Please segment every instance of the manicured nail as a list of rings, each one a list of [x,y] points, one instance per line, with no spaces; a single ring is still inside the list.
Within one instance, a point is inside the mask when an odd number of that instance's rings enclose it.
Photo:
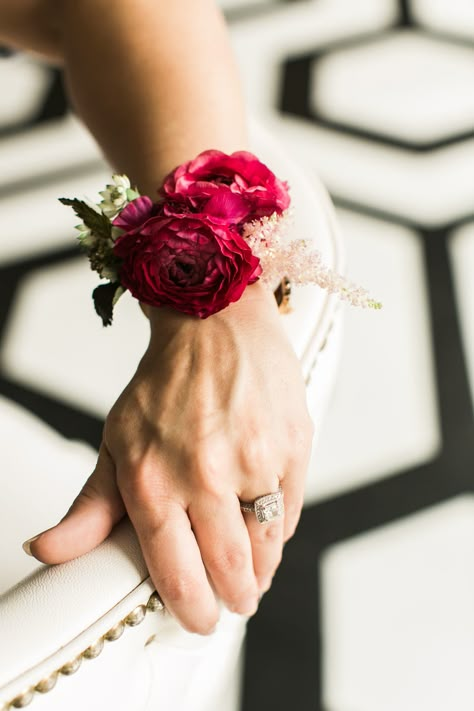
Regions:
[[[39,538],[41,534],[37,534],[37,535],[25,541],[22,545],[23,551],[28,555],[33,557],[31,550],[31,543],[32,543]]]

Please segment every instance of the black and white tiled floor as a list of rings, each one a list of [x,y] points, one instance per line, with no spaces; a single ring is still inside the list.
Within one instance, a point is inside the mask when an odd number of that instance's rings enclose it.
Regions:
[[[350,274],[385,302],[378,315],[348,309],[340,374],[319,445],[319,478],[294,539],[286,546],[284,562],[255,619],[249,624],[244,711],[281,711],[471,711],[474,707],[474,422],[474,285],[474,3],[466,0],[224,0],[251,110],[270,124],[290,152],[322,177],[335,201],[346,242]],[[0,247],[0,395],[22,403],[67,437],[78,436],[96,445],[103,416],[132,369],[147,335],[134,318],[133,347],[119,373],[111,375],[107,360],[124,338],[118,323],[106,340],[83,295],[90,279],[70,242],[70,216],[55,200],[60,194],[94,194],[106,174],[90,138],[67,116],[57,74],[19,54],[0,60]],[[67,291],[74,329],[65,335],[64,311],[58,307]],[[101,391],[86,377],[92,367],[100,371]],[[98,345],[95,354],[86,346],[93,338]]]

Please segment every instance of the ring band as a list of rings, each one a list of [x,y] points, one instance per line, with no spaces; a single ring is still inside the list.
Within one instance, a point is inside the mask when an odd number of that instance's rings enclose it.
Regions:
[[[281,485],[278,490],[278,491],[258,497],[252,502],[240,502],[240,507],[242,511],[251,513],[254,512],[259,523],[263,524],[268,523],[276,519],[283,517],[284,512],[283,493]]]

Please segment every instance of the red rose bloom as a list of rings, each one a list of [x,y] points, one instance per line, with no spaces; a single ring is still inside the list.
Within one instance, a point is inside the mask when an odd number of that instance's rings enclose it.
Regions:
[[[256,281],[261,273],[259,259],[253,255],[246,241],[235,231],[205,215],[191,214],[169,217],[161,215],[153,216],[153,204],[149,198],[139,198],[128,205],[114,221],[114,225],[127,231],[115,241],[114,254],[122,260],[119,277],[123,287],[129,289],[134,297],[151,306],[168,306],[185,313],[205,318],[239,299],[247,285]]]
[[[229,155],[217,150],[208,150],[203,152],[194,159],[180,165],[166,177],[160,193],[166,200],[164,208],[166,214],[176,214],[183,211],[183,207],[235,224],[250,221],[276,212],[280,214],[290,205],[287,183],[278,179],[271,170],[248,151],[238,151]]]

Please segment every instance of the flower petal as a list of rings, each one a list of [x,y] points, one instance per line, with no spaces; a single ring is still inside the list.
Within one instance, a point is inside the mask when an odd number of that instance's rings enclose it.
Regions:
[[[153,201],[147,196],[141,196],[128,204],[113,221],[113,226],[120,227],[128,231],[139,228],[151,215],[153,210]]]

